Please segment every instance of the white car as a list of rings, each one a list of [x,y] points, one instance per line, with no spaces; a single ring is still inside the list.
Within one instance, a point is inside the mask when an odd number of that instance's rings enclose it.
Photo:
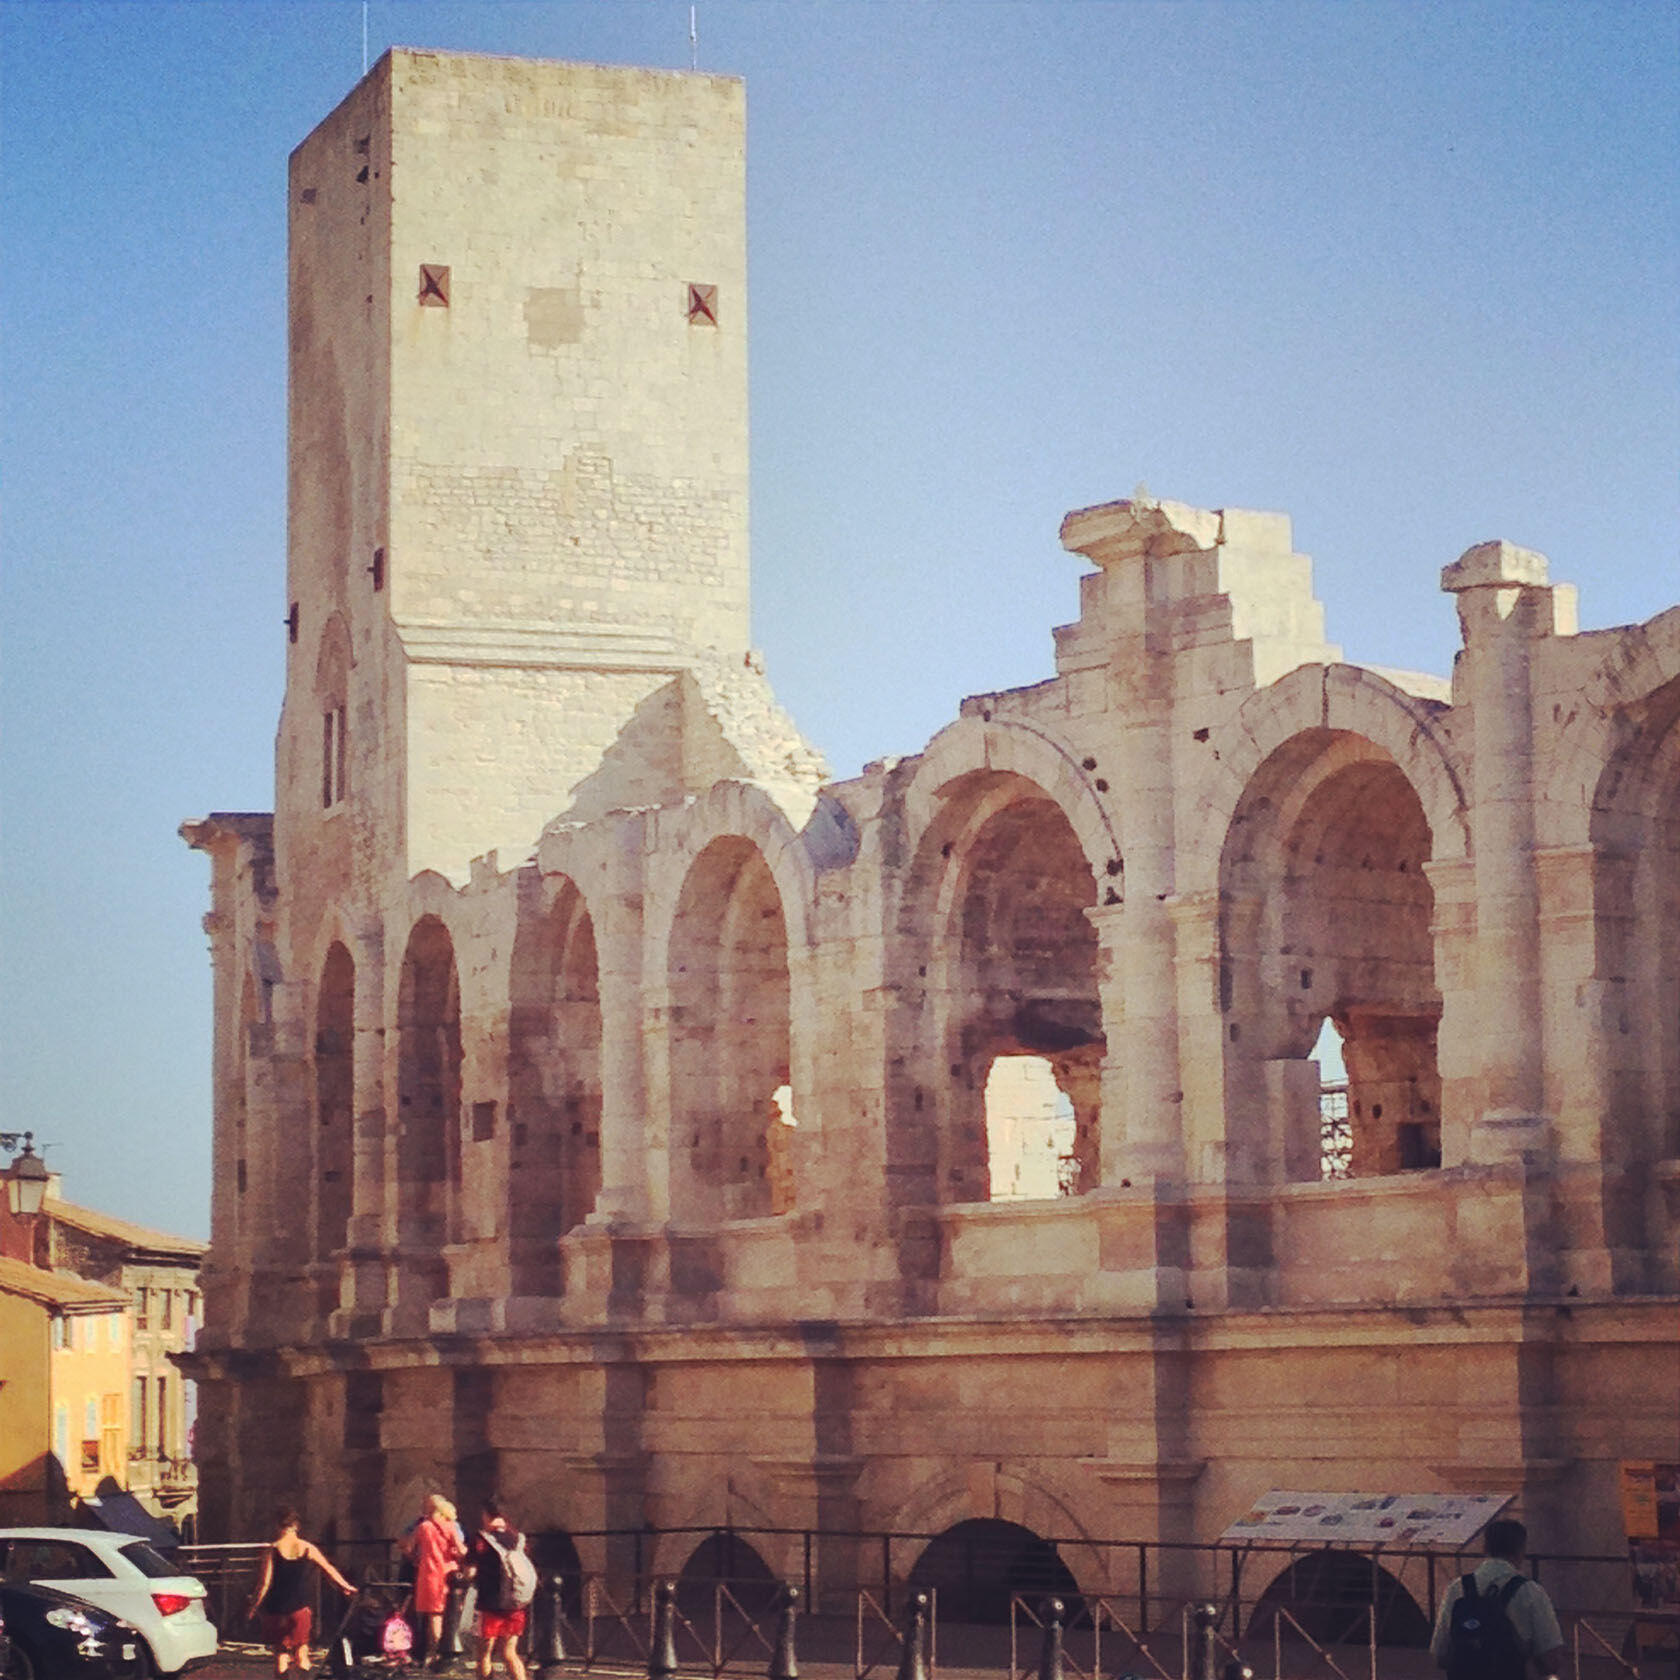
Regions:
[[[160,1674],[173,1674],[215,1656],[218,1646],[217,1632],[205,1614],[205,1587],[196,1578],[181,1574],[147,1541],[137,1536],[72,1528],[0,1528],[0,1574],[11,1580],[25,1580],[61,1590],[122,1618],[139,1631],[148,1649],[151,1669]]]

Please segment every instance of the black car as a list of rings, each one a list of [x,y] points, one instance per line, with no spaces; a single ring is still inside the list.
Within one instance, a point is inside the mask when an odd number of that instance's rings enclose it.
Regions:
[[[0,1580],[0,1621],[5,1629],[0,1641],[5,1680],[141,1680],[146,1672],[144,1644],[136,1629],[116,1616],[56,1589],[14,1580]]]

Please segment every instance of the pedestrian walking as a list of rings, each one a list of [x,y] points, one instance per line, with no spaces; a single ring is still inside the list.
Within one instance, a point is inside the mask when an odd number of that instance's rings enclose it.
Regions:
[[[535,1570],[525,1550],[524,1538],[509,1521],[494,1498],[484,1502],[481,1528],[468,1545],[468,1571],[478,1588],[478,1650],[477,1671],[482,1680],[489,1680],[498,1654],[513,1680],[527,1680],[527,1671],[517,1646],[527,1624],[527,1608],[535,1591]]]
[[[421,1656],[436,1665],[441,1657],[442,1634],[449,1579],[466,1556],[466,1548],[456,1518],[456,1509],[449,1500],[436,1493],[427,1496],[420,1518],[404,1543],[404,1554],[414,1564],[413,1607],[417,1619],[422,1617],[426,1631],[426,1643]]]
[[[273,1653],[275,1675],[285,1675],[294,1661],[302,1673],[311,1669],[309,1644],[312,1628],[309,1569],[313,1564],[345,1594],[354,1598],[355,1590],[317,1547],[299,1535],[300,1517],[292,1508],[283,1508],[276,1516],[276,1536],[264,1553],[258,1583],[247,1604],[247,1615],[260,1615],[264,1639]]]
[[[1484,1539],[1485,1559],[1474,1571],[1452,1582],[1443,1597],[1431,1643],[1431,1654],[1450,1680],[1531,1680],[1531,1676],[1556,1677],[1565,1658],[1564,1640],[1553,1605],[1540,1584],[1521,1572],[1528,1534],[1522,1522],[1502,1518],[1488,1525]]]

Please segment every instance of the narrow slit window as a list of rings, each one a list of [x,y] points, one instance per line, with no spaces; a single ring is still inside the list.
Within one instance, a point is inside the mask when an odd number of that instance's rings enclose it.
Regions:
[[[322,715],[322,762],[321,792],[323,808],[331,808],[344,800],[347,790],[347,725],[346,708],[342,705],[328,709]]]

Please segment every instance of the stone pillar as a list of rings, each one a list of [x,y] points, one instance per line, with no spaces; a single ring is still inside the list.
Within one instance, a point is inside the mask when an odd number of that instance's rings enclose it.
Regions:
[[[1173,705],[1171,658],[1151,634],[1153,571],[1171,555],[1199,548],[1201,532],[1187,533],[1124,502],[1070,514],[1062,527],[1063,547],[1087,557],[1105,571],[1109,685],[1117,727],[1114,780],[1125,793],[1120,814],[1124,872],[1123,903],[1090,912],[1099,932],[1107,1052],[1103,1080],[1102,1182],[1106,1185],[1184,1178],[1176,1009],[1177,984],[1174,928],[1168,904],[1173,893],[1174,809],[1171,739]]]
[[[1469,1161],[1484,1164],[1545,1155],[1551,1146],[1545,1109],[1538,887],[1535,859],[1531,666],[1535,641],[1554,631],[1554,609],[1545,556],[1502,542],[1489,542],[1472,548],[1442,572],[1442,589],[1456,595],[1464,646],[1454,678],[1454,703],[1469,710],[1473,725],[1472,795],[1476,908],[1475,981],[1482,1097],[1468,1140]]]
[[[647,1021],[644,1015],[643,980],[644,923],[642,913],[641,834],[639,826],[623,836],[607,892],[592,909],[597,947],[601,1032],[602,1111],[600,1125],[601,1183],[591,1224],[643,1223],[656,1215],[655,1201],[663,1203],[663,1156],[653,1162],[648,1132]],[[650,1174],[658,1175],[658,1186],[650,1185]]]

